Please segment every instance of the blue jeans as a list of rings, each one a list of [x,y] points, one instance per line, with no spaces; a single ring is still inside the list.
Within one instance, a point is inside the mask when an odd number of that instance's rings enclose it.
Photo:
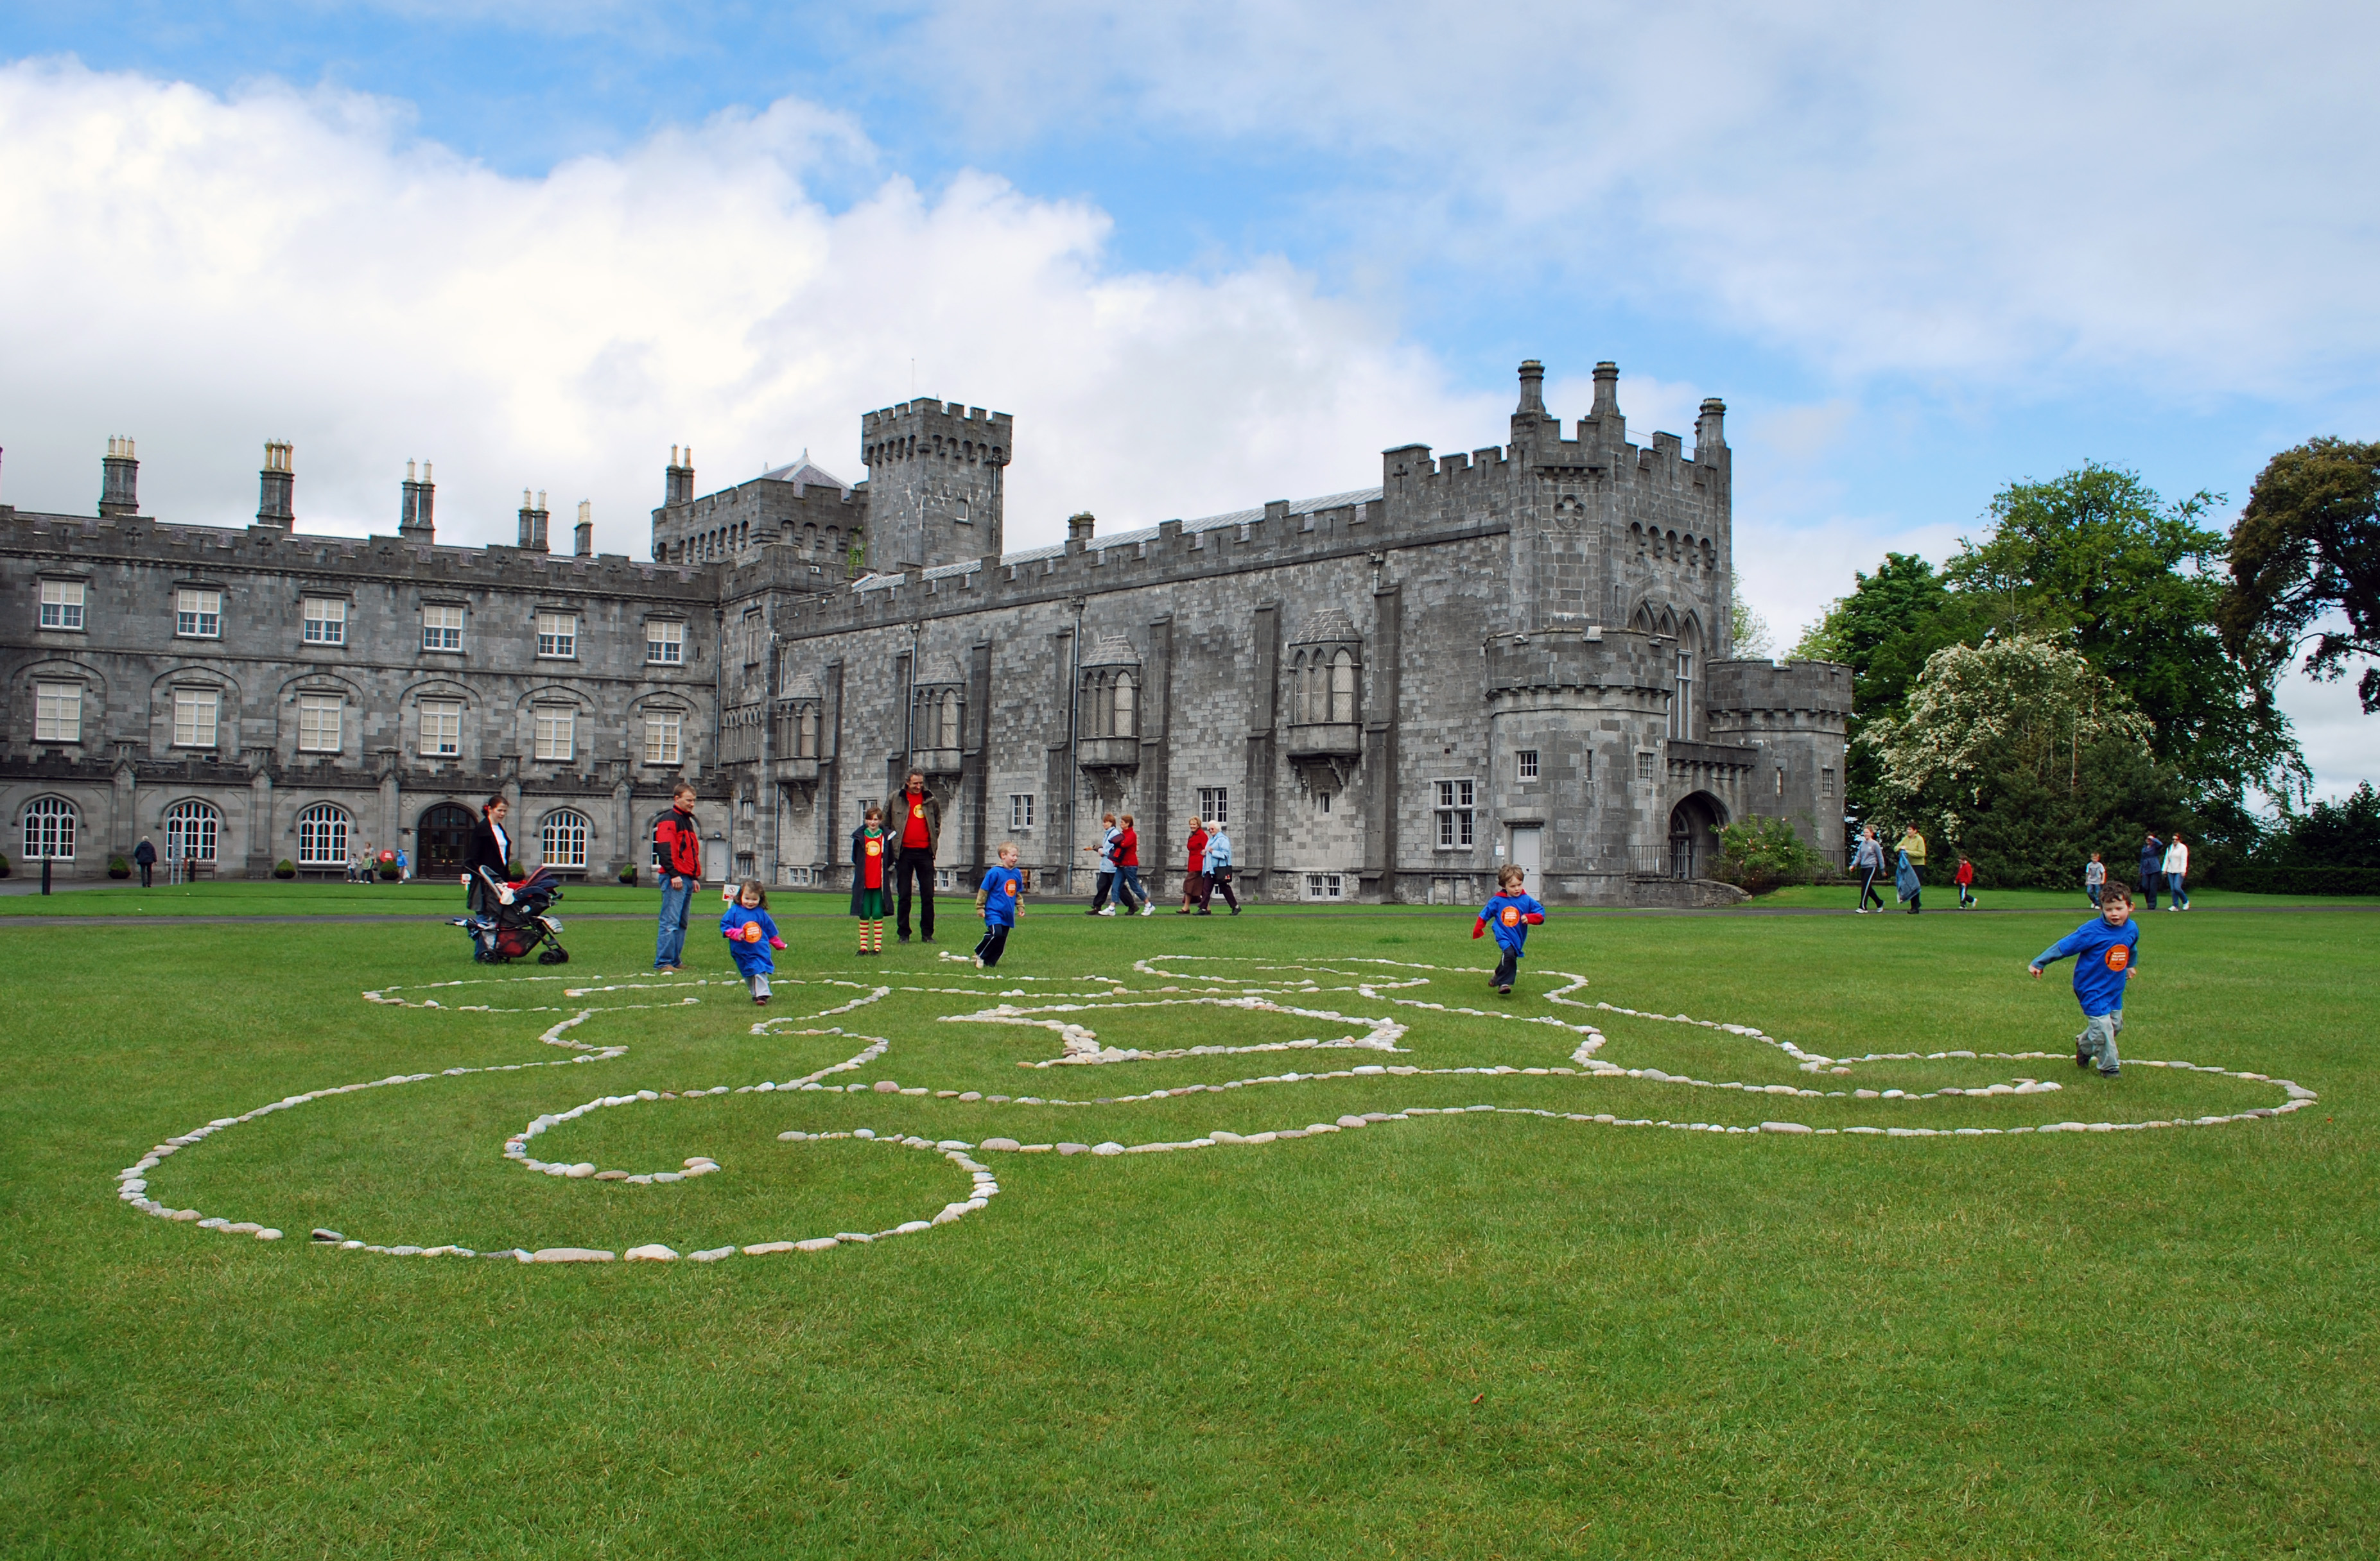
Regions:
[[[664,877],[659,918],[655,964],[656,970],[681,964],[694,885],[691,881],[677,877]],[[682,888],[668,887],[674,882],[683,884]]]
[[[1140,882],[1138,865],[1119,865],[1114,890],[1114,900],[1125,914],[1135,914],[1148,899],[1148,893]]]
[[[2169,893],[2169,904],[2186,909],[2189,902],[2185,885],[2185,874],[2168,872],[2166,876]]]

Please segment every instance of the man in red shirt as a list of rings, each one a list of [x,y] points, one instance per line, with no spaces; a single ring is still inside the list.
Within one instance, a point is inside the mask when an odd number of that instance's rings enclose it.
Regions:
[[[654,865],[662,890],[657,938],[655,974],[671,974],[682,969],[683,950],[693,893],[699,885],[702,862],[700,832],[693,812],[697,796],[693,786],[682,782],[675,788],[672,810],[656,823],[653,841]]]
[[[904,791],[888,805],[887,827],[898,842],[895,874],[897,893],[896,929],[901,944],[909,942],[913,880],[921,902],[918,927],[922,942],[934,942],[934,861],[941,819],[941,804],[928,793],[923,772],[911,770]]]

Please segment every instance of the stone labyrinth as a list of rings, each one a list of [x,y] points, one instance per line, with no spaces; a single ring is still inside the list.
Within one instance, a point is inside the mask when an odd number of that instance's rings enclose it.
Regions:
[[[1387,960],[1277,964],[1261,959],[1180,955],[1135,961],[1129,977],[1038,978],[978,974],[947,952],[949,985],[779,978],[781,997],[807,991],[841,999],[809,1012],[760,1019],[753,1035],[841,1037],[856,1047],[846,1059],[795,1078],[724,1083],[698,1091],[606,1093],[534,1118],[501,1144],[501,1154],[525,1174],[660,1187],[728,1170],[707,1156],[659,1169],[602,1168],[591,1162],[539,1157],[546,1139],[595,1110],[662,1108],[674,1100],[710,1095],[851,1092],[952,1099],[1016,1109],[1028,1131],[975,1141],[792,1129],[778,1139],[826,1152],[880,1146],[937,1156],[964,1181],[959,1196],[884,1230],[795,1233],[684,1254],[696,1261],[827,1250],[926,1232],[986,1210],[1001,1192],[997,1174],[978,1156],[1237,1151],[1434,1116],[1520,1115],[1597,1128],[1931,1139],[2204,1127],[2279,1117],[2314,1103],[2315,1093],[2289,1081],[2192,1062],[2128,1059],[2125,1067],[2180,1069],[2266,1087],[2283,1096],[2277,1103],[2188,1119],[1953,1128],[1895,1126],[1887,1119],[1901,1101],[2057,1093],[2058,1083],[2023,1076],[1917,1093],[1864,1087],[1858,1076],[1907,1061],[2069,1061],[2065,1053],[1954,1051],[1828,1058],[1748,1025],[1585,1001],[1585,976],[1552,971],[1554,1015],[1530,1015],[1439,1003],[1419,995],[1441,975],[1476,979],[1478,972]],[[118,1197],[132,1209],[160,1218],[268,1241],[284,1233],[256,1222],[178,1206],[152,1196],[151,1184],[169,1158],[258,1119],[333,1096],[430,1083],[441,1078],[614,1062],[631,1048],[580,1036],[599,1017],[702,1002],[699,989],[730,982],[528,975],[367,990],[364,1000],[427,1012],[562,1014],[536,1037],[569,1057],[381,1078],[287,1096],[164,1141],[116,1175]],[[897,992],[961,999],[929,1023],[1042,1029],[1053,1038],[1056,1054],[1017,1066],[1071,1084],[1068,1071],[1163,1059],[1315,1052],[1329,1066],[1080,1100],[1087,1091],[1013,1095],[842,1077],[888,1059],[896,1041],[841,1024]],[[1815,1128],[1788,1119],[1734,1127],[1679,1118],[1500,1105],[1393,1107],[1304,1122],[1290,1105],[1296,1085],[1325,1080],[1374,1080],[1385,1098],[1404,1077],[1559,1075],[1599,1094],[1624,1081],[1672,1106],[1710,1089],[1787,1099],[1859,1099],[1879,1111],[1876,1124]],[[1804,1084],[1718,1082],[1605,1062],[1596,1012],[1707,1029],[1784,1053],[1811,1080]],[[1219,1131],[1188,1141],[1075,1143],[1056,1136],[1066,1108],[1252,1091],[1242,1108],[1278,1109],[1283,1126],[1245,1133]],[[1411,1027],[1448,1015],[1560,1030],[1576,1040],[1569,1066],[1422,1068],[1397,1062]],[[1233,1010],[1287,1016],[1335,1034],[1246,1046],[1210,1044],[1154,1050],[1113,1048],[1099,1038],[1099,1016],[1154,1009],[1210,1010],[1200,1023]],[[450,1244],[370,1244],[319,1228],[313,1239],[329,1248],[380,1255],[492,1257],[524,1262],[611,1261],[610,1250],[565,1247],[478,1252]],[[626,1250],[627,1260],[674,1260],[681,1254],[660,1241]],[[478,997],[533,998],[556,986],[562,1001],[509,1005]],[[663,1193],[653,1219],[669,1218]]]

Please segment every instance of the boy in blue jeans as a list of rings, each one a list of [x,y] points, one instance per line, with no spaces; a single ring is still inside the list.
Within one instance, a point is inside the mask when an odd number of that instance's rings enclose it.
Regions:
[[[1546,908],[1524,891],[1525,871],[1516,865],[1506,865],[1498,871],[1499,893],[1481,910],[1472,936],[1475,940],[1492,928],[1502,957],[1490,982],[1501,995],[1510,996],[1516,979],[1518,962],[1524,957],[1528,926],[1543,924]]]
[[[2115,1078],[2119,1071],[2117,1037],[2123,1025],[2122,1007],[2127,982],[2137,970],[2138,926],[2130,923],[2132,901],[2122,885],[2109,882],[2101,890],[2099,917],[2088,921],[2032,961],[2027,969],[2038,980],[2045,966],[2070,955],[2077,959],[2072,986],[2086,1020],[2086,1028],[2076,1039],[2076,1065],[2088,1068],[2095,1059],[2101,1077]]]
[[[1020,853],[1014,842],[1004,842],[998,848],[999,865],[987,870],[976,897],[977,911],[985,922],[986,933],[975,949],[974,963],[978,969],[994,969],[1002,956],[1009,934],[1015,925],[1023,887],[1023,877],[1017,866]]]

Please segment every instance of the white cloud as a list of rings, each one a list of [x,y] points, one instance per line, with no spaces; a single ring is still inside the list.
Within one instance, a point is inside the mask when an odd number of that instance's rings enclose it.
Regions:
[[[2114,380],[2187,404],[2237,390],[2289,399],[2369,385],[2380,317],[2365,284],[2380,243],[2356,192],[2380,176],[2380,106],[2366,64],[2380,48],[2380,8],[2286,0],[2246,13],[2208,1],[1887,7],[1840,0],[1781,7],[1699,0],[1653,9],[1623,0],[1516,0],[1489,15],[1439,0],[1242,0],[1188,8],[1084,0],[941,0],[869,66],[933,75],[973,103],[974,129],[986,136],[1075,135],[1100,120],[1264,148],[1256,173],[1318,161],[1331,171],[1328,206],[1374,265],[1423,255],[1483,275],[1552,267],[1576,287],[1783,345],[1799,358],[1847,373],[1985,380],[2052,395]]]
[[[1395,331],[1275,261],[1197,276],[1118,271],[1105,258],[1109,221],[1089,206],[1027,199],[994,177],[968,174],[930,196],[896,175],[840,213],[806,193],[806,174],[868,166],[874,153],[850,123],[794,101],[656,135],[622,155],[579,158],[535,178],[507,177],[410,138],[402,108],[355,95],[267,87],[233,98],[64,63],[0,67],[0,228],[40,239],[0,247],[0,296],[20,301],[2,321],[9,502],[88,513],[105,434],[140,437],[145,509],[184,521],[236,522],[251,510],[262,440],[295,440],[301,527],[393,530],[398,478],[408,456],[437,462],[442,537],[508,540],[520,488],[545,489],[557,514],[593,498],[600,547],[642,553],[668,443],[691,442],[709,489],[799,452],[856,480],[858,413],[919,392],[1018,413],[1010,545],[1057,537],[1070,510],[1092,507],[1111,527],[1377,481],[1378,450],[1409,439],[1455,445],[1499,436],[1509,403],[1451,393],[1427,356],[1395,345]]]

